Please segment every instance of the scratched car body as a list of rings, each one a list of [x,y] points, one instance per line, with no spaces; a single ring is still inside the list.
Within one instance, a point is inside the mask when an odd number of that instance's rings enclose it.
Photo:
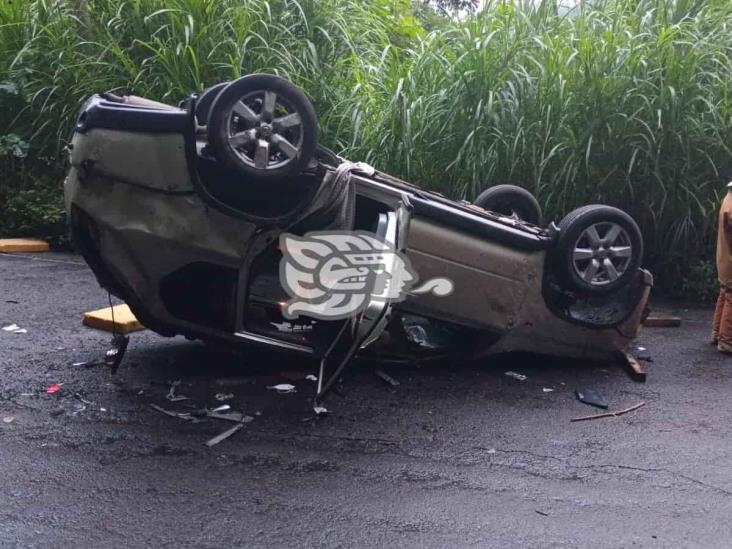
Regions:
[[[351,164],[317,144],[317,119],[307,97],[291,83],[271,75],[252,75],[213,87],[175,107],[131,96],[95,95],[84,105],[70,145],[71,168],[65,184],[66,204],[74,241],[104,288],[127,302],[144,325],[165,336],[182,335],[216,343],[264,345],[321,359],[320,396],[357,353],[406,361],[446,355],[477,356],[513,351],[525,351],[577,358],[608,359],[636,337],[653,279],[641,266],[642,243],[635,223],[623,212],[604,206],[586,206],[568,214],[559,224],[543,224],[532,198],[504,185],[499,196],[475,204],[450,200],[362,164]],[[435,293],[407,294],[402,300],[371,300],[356,316],[333,320],[311,317],[285,318],[282,305],[290,299],[280,276],[282,234],[303,237],[313,231],[360,232],[377,236],[408,262],[418,280],[448,279],[453,286],[448,296]]]

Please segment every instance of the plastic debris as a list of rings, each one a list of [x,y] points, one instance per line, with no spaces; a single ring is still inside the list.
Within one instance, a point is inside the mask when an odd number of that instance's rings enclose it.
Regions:
[[[224,440],[230,437],[237,432],[243,428],[244,424],[240,422],[236,425],[214,437],[209,440],[205,443],[208,448],[212,447],[218,444]]]
[[[604,409],[608,409],[608,404],[604,400],[597,392],[591,389],[579,389],[575,390],[575,394],[578,400],[583,403],[600,408]]]
[[[214,396],[216,400],[221,402],[235,398],[233,393],[218,393]]]
[[[311,381],[317,382],[318,380],[317,376],[316,376],[312,374],[308,374],[305,378],[306,380]]]
[[[505,375],[520,381],[525,381],[527,378],[527,376],[516,372],[514,371],[508,371],[504,372],[504,376]]]
[[[638,351],[642,352],[647,350],[646,347],[640,346],[638,346],[637,349]]]
[[[554,392],[554,389],[552,388],[543,387],[541,391],[545,393]]]
[[[155,404],[150,403],[150,407],[168,416],[194,422],[200,421],[189,413],[180,413],[167,410]]]
[[[329,413],[327,409],[325,407],[321,406],[314,406],[313,409],[317,416],[324,415]]]
[[[55,394],[61,391],[61,384],[53,384],[46,389],[46,393],[49,394]]]
[[[274,390],[282,394],[292,393],[296,392],[295,386],[290,384],[276,384],[278,385],[268,386],[267,389]]]
[[[13,332],[13,333],[18,334],[23,334],[27,333],[27,329],[19,329],[14,331]]]
[[[12,416],[7,416],[3,417],[3,423],[8,424],[12,423],[13,422],[15,418]]]
[[[398,387],[400,384],[400,382],[391,376],[381,370],[375,370],[375,375],[393,387]]]
[[[81,366],[85,366],[87,363],[86,361],[82,361],[80,362],[76,362],[72,363],[72,366],[77,367]]]
[[[227,411],[231,409],[231,406],[227,404],[225,404],[223,405],[217,407],[210,411],[215,413],[218,412],[220,412]]]
[[[2,330],[10,332],[16,331],[17,330],[21,328],[16,324],[12,324],[3,327]]]

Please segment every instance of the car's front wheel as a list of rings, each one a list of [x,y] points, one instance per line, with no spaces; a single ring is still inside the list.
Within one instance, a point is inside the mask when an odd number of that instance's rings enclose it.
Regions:
[[[627,284],[641,264],[643,251],[642,235],[635,221],[623,211],[613,207],[601,205],[589,205],[577,209],[569,213],[559,224],[559,236],[555,250],[554,264],[560,281],[571,290],[588,295],[599,295],[609,293]]]

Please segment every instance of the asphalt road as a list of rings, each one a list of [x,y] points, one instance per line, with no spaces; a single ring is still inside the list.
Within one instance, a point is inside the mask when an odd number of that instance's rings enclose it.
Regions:
[[[384,368],[402,383],[394,389],[373,374],[373,365],[357,366],[347,375],[342,394],[329,397],[330,416],[314,420],[309,404],[314,383],[301,377],[315,371],[314,365],[291,357],[248,352],[234,357],[179,338],[166,339],[149,332],[134,333],[122,370],[113,378],[104,367],[73,366],[77,362],[98,360],[110,344],[108,334],[81,327],[82,312],[107,305],[107,297],[78,256],[59,254],[0,256],[0,326],[16,323],[28,333],[0,332],[0,546],[77,547],[225,547],[334,546],[441,547],[452,546],[711,547],[727,545],[732,537],[732,405],[732,358],[722,357],[706,341],[709,310],[681,310],[683,328],[647,329],[638,344],[647,349],[637,354],[652,357],[647,384],[634,383],[619,366],[550,360],[533,356],[509,356],[482,364],[446,364],[438,368]],[[234,393],[231,405],[255,418],[243,430],[210,449],[203,442],[233,425],[216,419],[193,423],[152,410],[151,403],[182,412],[190,405],[217,404],[216,393]],[[574,423],[569,419],[597,411],[575,400],[575,388],[594,388],[617,410],[644,400],[646,407],[621,417]],[[181,380],[176,392],[193,400],[170,403],[165,397],[171,380]],[[277,394],[266,387],[278,383],[294,383],[296,394]],[[503,375],[509,368],[529,376],[524,382]],[[45,394],[54,382],[62,385],[59,394]]]

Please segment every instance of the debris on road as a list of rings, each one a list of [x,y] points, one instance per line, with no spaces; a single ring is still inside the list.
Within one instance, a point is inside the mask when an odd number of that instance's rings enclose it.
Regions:
[[[27,329],[20,328],[17,324],[10,324],[12,325],[5,326],[1,329],[8,332],[17,333],[27,333]]]
[[[542,390],[543,394],[544,393],[554,392],[556,390],[552,388],[543,387]]]
[[[89,369],[93,367],[102,366],[106,364],[106,362],[102,360],[98,360],[96,361],[81,361],[72,363],[72,367],[83,367]]]
[[[278,385],[268,386],[267,389],[274,390],[282,394],[294,393],[296,390],[295,386],[290,384],[276,384]]]
[[[216,400],[221,402],[233,399],[235,394],[231,393],[218,393],[214,396]]]
[[[535,510],[536,513],[542,516],[548,517],[549,515],[550,514],[540,510]]]
[[[243,422],[239,422],[238,424],[231,428],[223,432],[209,440],[205,443],[208,448],[212,447],[218,444],[224,440],[228,438],[243,428],[244,424]]]
[[[53,384],[46,389],[46,393],[49,394],[55,394],[61,391],[61,384]]]
[[[174,402],[186,400],[190,400],[190,398],[182,395],[176,395],[176,387],[182,382],[179,380],[175,380],[177,381],[172,382],[170,386],[169,391],[166,396],[166,399],[172,402]]]
[[[48,243],[42,240],[30,238],[5,238],[0,240],[0,252],[5,253],[13,253],[48,252],[50,248]]]
[[[144,330],[145,328],[137,319],[126,304],[113,306],[85,313],[83,319],[83,325],[93,328],[117,334],[127,334],[135,331]]]
[[[317,416],[324,415],[329,413],[327,409],[325,407],[321,406],[314,406],[313,409],[316,415]]]
[[[636,358],[628,352],[624,352],[620,351],[618,358],[621,360],[632,380],[640,382],[645,382],[647,378],[647,374]]]
[[[227,411],[231,409],[231,406],[227,404],[225,404],[223,405],[217,407],[210,411],[215,413],[218,412],[220,412]]]
[[[12,416],[7,416],[3,417],[3,423],[8,424],[12,423],[13,422],[15,418]]]
[[[633,411],[634,411],[646,405],[645,401],[644,401],[625,409],[614,412],[609,412],[595,415],[578,417],[570,420],[572,422],[576,422],[588,420],[591,420],[608,417],[614,417],[626,414]]]
[[[681,327],[681,317],[659,313],[652,313],[643,322],[643,326],[648,327]]]
[[[304,378],[309,381],[317,382],[318,380],[317,376],[316,376],[312,374],[309,374]]]
[[[527,378],[527,376],[516,372],[514,371],[508,371],[504,372],[504,376],[505,375],[520,381],[525,381]]]
[[[155,404],[149,403],[150,407],[168,416],[176,418],[194,422],[200,421],[189,413],[180,413],[165,409]]]
[[[374,373],[378,377],[388,384],[394,387],[398,387],[400,384],[400,382],[391,376],[381,370],[377,369]]]
[[[583,403],[603,409],[608,410],[608,404],[604,400],[597,392],[592,389],[578,389],[574,391],[578,400]]]
[[[222,420],[236,422],[242,422],[247,423],[252,422],[254,418],[250,416],[245,415],[240,412],[219,413],[211,411],[206,414],[206,417]]]
[[[76,392],[75,391],[74,396],[75,398],[84,404],[89,405],[93,404],[93,403],[85,399],[80,393]]]

